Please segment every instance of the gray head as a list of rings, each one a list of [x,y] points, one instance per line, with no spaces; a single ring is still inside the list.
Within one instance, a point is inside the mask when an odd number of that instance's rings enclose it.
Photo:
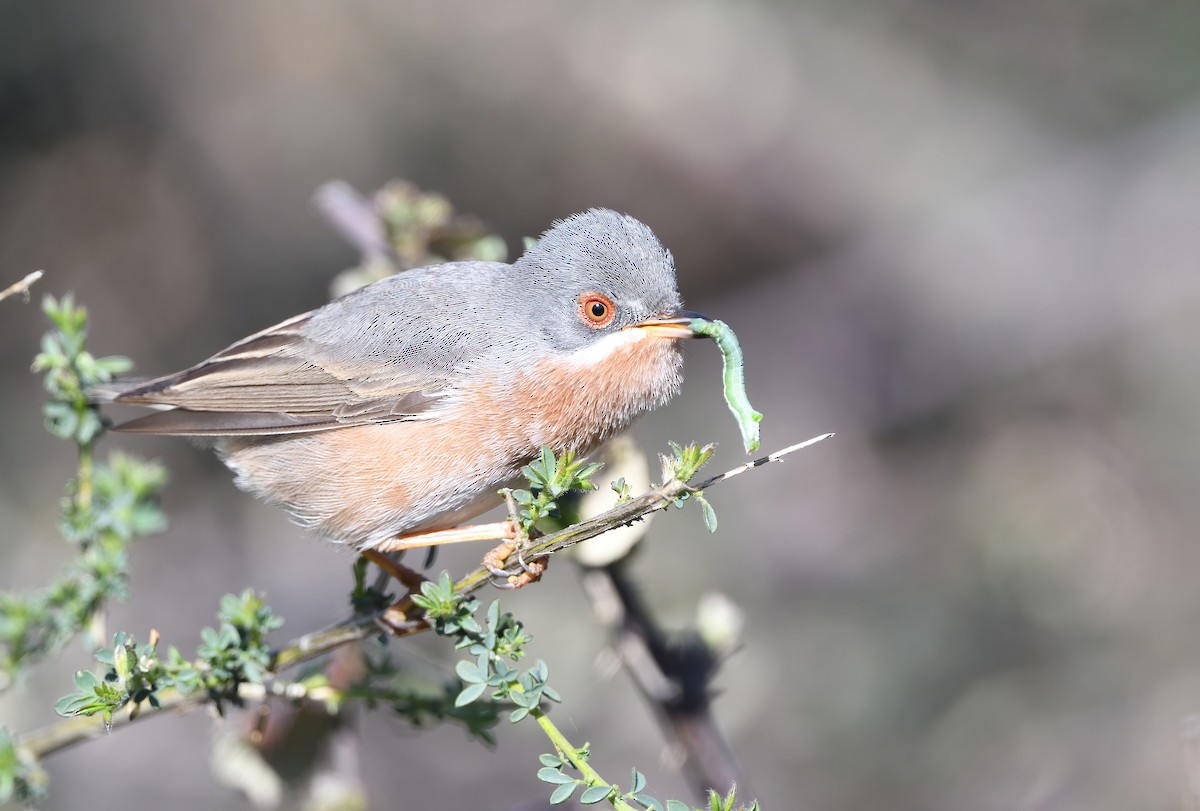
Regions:
[[[561,351],[576,351],[626,327],[673,314],[680,308],[673,258],[647,226],[632,217],[605,209],[592,209],[555,223],[514,265],[514,276],[541,300],[539,316],[541,336]]]

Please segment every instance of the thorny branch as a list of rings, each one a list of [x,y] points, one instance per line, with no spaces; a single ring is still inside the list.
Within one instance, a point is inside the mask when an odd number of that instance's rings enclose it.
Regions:
[[[759,458],[693,485],[677,480],[671,481],[593,518],[540,538],[525,551],[526,558],[549,555],[668,507],[686,493],[702,490],[832,437],[833,433],[826,433]],[[298,637],[274,653],[271,673],[275,675],[348,644],[357,642],[383,630],[400,636],[427,630],[430,626],[415,612],[409,595],[387,611],[356,616],[336,625]],[[159,716],[170,710],[184,711],[206,703],[207,695],[203,690],[187,695],[166,689],[159,695],[160,709],[144,709],[135,715],[122,712],[107,728],[99,716],[71,718],[21,736],[18,746],[39,759],[76,744],[145,719]],[[479,567],[455,583],[456,592],[465,595],[481,589],[492,577],[486,569]],[[263,685],[243,684],[238,692],[242,698],[250,700],[265,696]]]

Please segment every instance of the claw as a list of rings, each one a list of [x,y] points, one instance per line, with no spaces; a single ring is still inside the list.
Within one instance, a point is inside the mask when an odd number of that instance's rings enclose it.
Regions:
[[[549,556],[544,556],[535,560],[531,563],[527,563],[524,558],[520,549],[516,551],[517,560],[524,572],[532,577],[534,582],[540,578],[548,566]]]
[[[483,567],[493,576],[492,585],[505,590],[513,587],[507,582],[511,574],[503,568],[507,560],[517,548],[514,540],[506,540],[485,554],[482,560]]]

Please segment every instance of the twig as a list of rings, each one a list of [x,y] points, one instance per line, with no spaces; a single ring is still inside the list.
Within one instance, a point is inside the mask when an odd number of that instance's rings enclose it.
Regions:
[[[835,436],[832,431],[812,438],[803,442],[789,446],[710,478],[693,489],[703,490],[714,484],[721,482],[757,467],[776,461],[782,461],[783,457]]]
[[[43,277],[44,273],[41,269],[29,274],[19,281],[0,291],[0,301],[17,294],[22,294],[27,302],[29,299],[29,288],[35,283]]]
[[[529,557],[549,555],[670,506],[684,493],[703,489],[834,436],[829,433],[786,448],[708,479],[696,486],[675,480],[589,520],[543,537],[526,552]],[[357,616],[337,625],[299,637],[274,654],[271,673],[276,674],[327,653],[340,646],[356,642],[382,631],[402,635],[420,632],[429,627],[413,608],[410,594],[386,612]],[[160,709],[143,708],[136,714],[124,712],[114,717],[108,728],[98,716],[71,718],[19,737],[19,746],[36,758],[41,758],[81,742],[141,720],[162,715],[165,710],[187,710],[206,702],[208,697],[204,690],[185,695],[166,689],[160,693]],[[491,573],[480,567],[457,581],[454,589],[465,596],[490,583]],[[262,689],[254,685],[244,685],[248,695]]]
[[[364,258],[382,258],[396,265],[395,256],[388,241],[384,226],[372,202],[344,181],[332,181],[321,186],[313,196],[312,201],[317,210],[339,235],[357,249]]]

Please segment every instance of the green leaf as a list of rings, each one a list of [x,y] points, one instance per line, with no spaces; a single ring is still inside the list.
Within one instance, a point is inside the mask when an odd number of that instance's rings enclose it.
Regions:
[[[736,800],[737,791],[736,784],[730,787],[728,792],[723,799],[716,791],[710,789],[709,794],[710,807],[711,811],[733,811]]]
[[[665,811],[662,803],[656,798],[650,795],[643,793],[638,793],[633,796],[633,800],[640,804],[649,811]]]
[[[579,800],[581,804],[588,805],[595,804],[607,799],[613,790],[612,786],[604,784],[590,786],[581,793]]]
[[[589,479],[602,469],[603,465],[599,463],[590,463],[575,475],[573,484],[577,489],[586,490],[591,490],[595,489],[595,485]]]
[[[515,705],[528,711],[537,707],[540,702],[539,697],[535,692],[529,691],[523,692],[514,692],[510,695],[510,699]]]
[[[718,525],[717,517],[715,511],[707,500],[703,496],[701,492],[694,492],[691,497],[701,506],[704,523],[706,528],[710,534],[715,533]]]
[[[470,684],[485,684],[487,680],[484,674],[480,670],[475,663],[467,660],[460,660],[456,665],[455,670],[457,675],[461,680]]]
[[[63,717],[71,717],[84,714],[89,715],[93,714],[98,708],[85,712],[85,708],[91,707],[94,701],[94,695],[88,695],[73,693],[58,700],[54,706],[54,712]]]
[[[541,769],[537,773],[537,778],[543,782],[557,785],[577,782],[576,779],[564,773],[557,768],[547,766]]]
[[[563,784],[557,787],[551,795],[549,802],[553,805],[563,804],[570,799],[579,785],[575,780],[571,782]]]
[[[529,713],[531,709],[524,707],[519,707],[511,713],[509,719],[511,723],[517,723],[525,718]]]
[[[630,793],[635,795],[639,793],[645,788],[646,782],[646,777],[635,768],[633,768],[631,772],[631,776]]]
[[[462,707],[472,703],[482,696],[488,687],[487,683],[474,683],[466,687],[458,693],[454,703],[455,707]]]
[[[666,804],[666,811],[692,811],[691,807],[686,803],[676,800],[668,800]]]
[[[114,376],[129,372],[133,367],[133,363],[129,358],[121,356],[107,356],[96,360],[96,363],[100,370],[110,378]]]
[[[47,431],[58,438],[65,439],[74,436],[79,424],[79,415],[69,404],[61,402],[52,402],[47,404],[42,408],[45,419],[45,427]]]

